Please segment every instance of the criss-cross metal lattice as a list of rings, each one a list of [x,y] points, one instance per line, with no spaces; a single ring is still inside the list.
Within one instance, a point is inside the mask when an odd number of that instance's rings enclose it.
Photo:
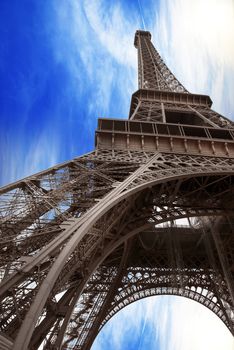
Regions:
[[[101,328],[113,315],[128,304],[147,296],[168,294],[184,296],[200,303],[215,313],[234,334],[234,148],[233,123],[210,109],[211,101],[207,96],[191,94],[184,90],[176,90],[169,85],[159,57],[150,41],[149,32],[137,31],[135,41],[140,56],[139,65],[140,89],[133,95],[129,120],[100,119],[96,135],[96,149],[92,152],[41,172],[0,189],[1,204],[0,259],[0,298],[1,302],[0,323],[0,349],[89,349]],[[148,81],[152,78],[153,88],[141,86],[146,76]],[[184,219],[182,226],[180,219]]]
[[[151,40],[151,36],[150,32],[146,31],[140,31],[140,30],[136,32],[134,45],[138,50],[138,83],[139,89],[149,89],[164,90],[178,92],[188,92],[180,82],[176,78],[163,61],[159,54],[156,50],[152,44]]]

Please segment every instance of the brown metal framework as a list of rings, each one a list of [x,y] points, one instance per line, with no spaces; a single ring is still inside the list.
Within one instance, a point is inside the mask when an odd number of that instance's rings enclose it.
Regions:
[[[96,135],[96,147],[93,152],[54,167],[4,187],[0,191],[1,202],[0,281],[0,349],[12,349],[16,350],[37,349],[41,346],[45,349],[77,349],[88,350],[102,327],[113,315],[128,304],[147,296],[168,294],[183,296],[199,302],[214,312],[234,335],[234,136],[233,122],[211,110],[211,101],[208,96],[191,94],[182,86],[166,66],[153,46],[149,32],[136,31],[135,44],[138,50],[139,90],[132,95],[129,120],[99,119]],[[186,224],[180,225],[182,217]]]

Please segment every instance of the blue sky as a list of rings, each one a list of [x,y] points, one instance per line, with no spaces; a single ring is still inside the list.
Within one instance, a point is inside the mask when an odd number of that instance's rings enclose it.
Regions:
[[[94,148],[94,133],[98,117],[127,118],[131,94],[137,89],[137,57],[133,42],[135,30],[141,28],[151,31],[153,42],[168,66],[189,91],[196,93],[203,93],[211,96],[214,109],[234,120],[234,4],[232,0],[139,0],[88,0],[0,0],[0,7],[0,157],[1,162],[0,175],[0,183],[3,185],[89,151]],[[178,350],[222,349],[229,350],[234,349],[232,337],[219,320],[203,307],[183,299],[162,297],[158,297],[133,304],[115,316],[105,327],[96,340],[93,350],[110,348],[108,341],[114,339],[110,349],[118,350],[143,349]],[[198,334],[194,331],[193,327],[198,327]]]

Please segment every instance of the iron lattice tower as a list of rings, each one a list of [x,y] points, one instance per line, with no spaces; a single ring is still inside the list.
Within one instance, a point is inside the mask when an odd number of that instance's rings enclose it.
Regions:
[[[132,96],[129,119],[99,119],[96,134],[96,149],[90,153],[1,188],[1,274],[0,295],[1,301],[0,332],[0,349],[37,349],[42,343],[45,349],[89,349],[98,332],[113,315],[129,303],[148,296],[168,294],[184,296],[202,304],[214,312],[234,335],[234,213],[233,209],[234,171],[234,124],[211,109],[211,101],[208,96],[189,93],[169,70],[152,44],[150,32],[136,31],[135,45],[138,50],[139,89]],[[188,223],[185,227],[179,224],[181,218],[185,218]]]

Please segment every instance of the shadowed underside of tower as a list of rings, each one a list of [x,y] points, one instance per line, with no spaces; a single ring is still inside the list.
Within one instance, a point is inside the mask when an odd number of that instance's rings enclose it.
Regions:
[[[31,349],[76,349],[89,350],[101,327],[120,309],[135,301],[148,296],[169,294],[183,296],[199,302],[215,313],[234,335],[234,179],[234,130],[232,122],[211,109],[212,102],[208,96],[189,93],[169,70],[152,44],[150,32],[137,30],[134,43],[138,51],[138,66],[139,88],[132,96],[128,120],[99,118],[96,134],[96,147],[93,152],[41,172],[0,189],[1,200],[0,283],[0,349],[26,350]]]

